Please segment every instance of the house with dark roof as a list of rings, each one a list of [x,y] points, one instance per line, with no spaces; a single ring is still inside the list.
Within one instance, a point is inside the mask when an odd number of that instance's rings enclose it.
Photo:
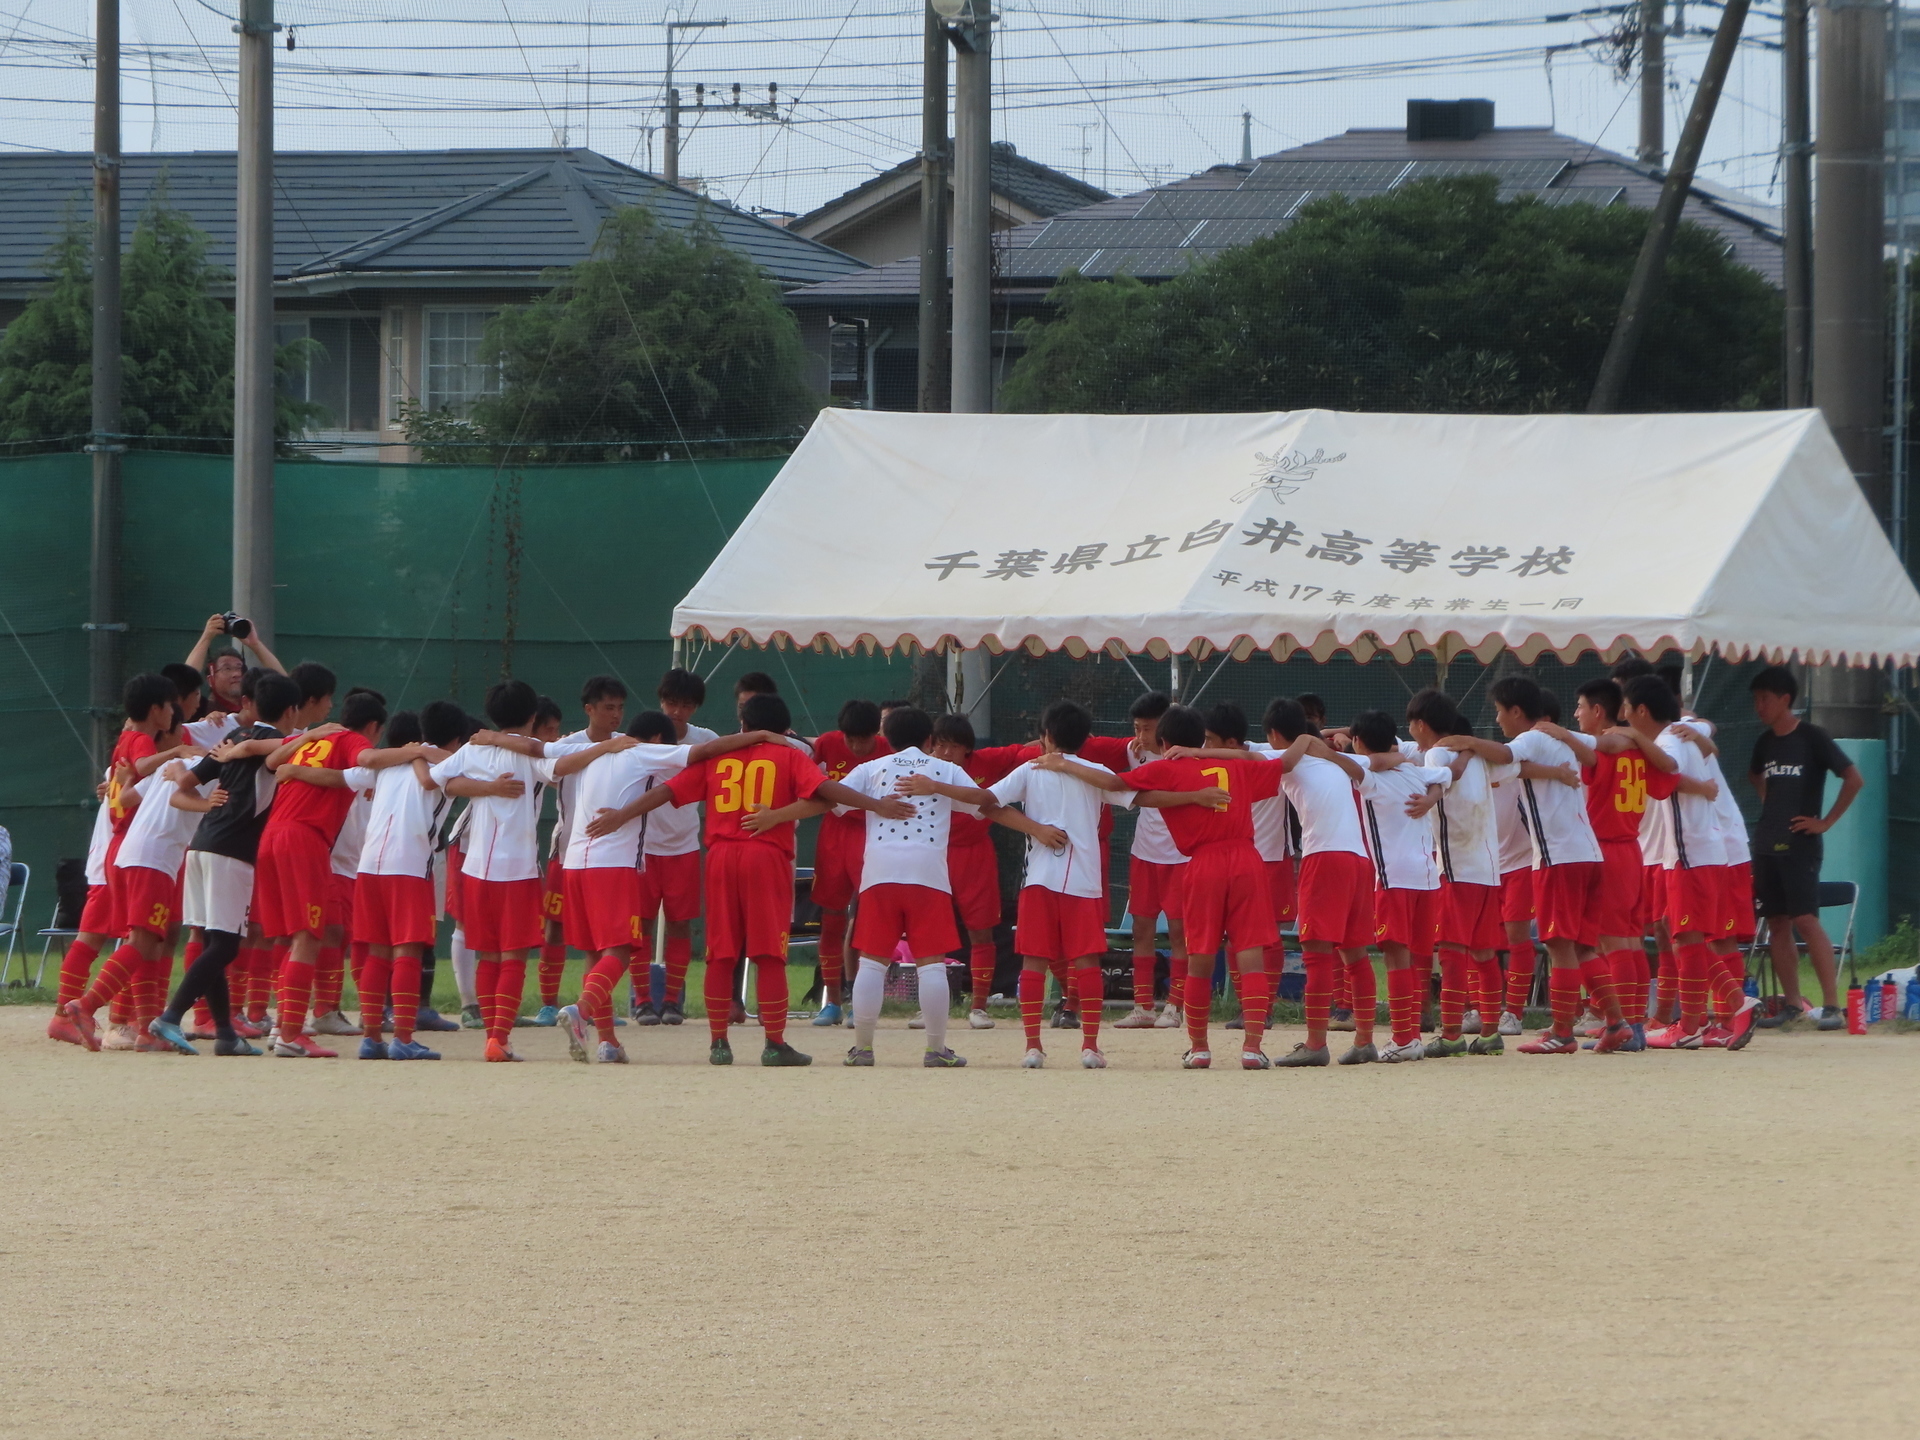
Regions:
[[[399,421],[404,402],[456,412],[498,384],[497,370],[479,361],[481,333],[494,312],[546,291],[543,272],[588,258],[604,220],[618,207],[645,204],[667,225],[684,228],[700,216],[785,290],[864,271],[866,263],[739,209],[708,200],[588,149],[280,153],[275,158],[275,326],[281,343],[308,336],[320,345],[298,387],[327,410],[332,424],[306,438],[314,450],[357,458],[405,458]],[[91,155],[0,153],[0,327],[10,321],[47,277],[47,257],[66,222],[91,216]],[[236,160],[232,152],[128,154],[122,170],[123,247],[155,187],[211,237],[210,259],[232,271]],[[827,389],[824,367],[815,386]]]
[[[1276,233],[1310,201],[1337,193],[1357,197],[1384,194],[1421,179],[1491,173],[1504,200],[1527,194],[1549,204],[1628,205],[1651,210],[1665,178],[1653,167],[1546,127],[1495,127],[1492,101],[1409,101],[1405,128],[1358,129],[1239,164],[1219,165],[1177,182],[1086,205],[1001,231],[994,236],[995,284],[993,313],[996,386],[1019,353],[1018,320],[1044,314],[1049,291],[1069,269],[1094,278],[1126,274],[1162,282],[1222,251]],[[889,367],[868,376],[864,387],[839,380],[844,393],[871,392],[877,409],[914,409],[919,281],[917,254],[795,289],[786,296],[808,334],[832,341],[852,328],[889,336]],[[1724,236],[1730,254],[1777,286],[1783,282],[1782,217],[1778,211],[1714,182],[1695,179],[1682,216]]]

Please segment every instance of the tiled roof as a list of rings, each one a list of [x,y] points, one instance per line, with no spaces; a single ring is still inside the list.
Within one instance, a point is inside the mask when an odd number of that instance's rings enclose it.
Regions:
[[[1015,202],[1024,209],[1039,216],[1047,216],[1109,198],[1107,191],[1022,155],[1008,142],[995,142],[991,148],[990,186],[994,194]],[[917,155],[873,177],[793,221],[793,227],[806,227],[841,211],[858,210],[861,200],[888,191],[894,182],[917,173],[921,162]]]
[[[1146,279],[1169,279],[1204,258],[1283,229],[1303,205],[1331,194],[1378,195],[1419,180],[1451,175],[1494,174],[1503,199],[1529,194],[1547,203],[1628,204],[1651,210],[1662,186],[1659,173],[1632,160],[1546,128],[1489,129],[1473,140],[1408,141],[1403,130],[1356,130],[1239,165],[1223,165],[1172,184],[1081,207],[995,235],[996,273],[1012,289],[1048,287],[1070,268],[1090,276],[1132,275]],[[1683,216],[1724,235],[1736,259],[1779,286],[1783,265],[1778,212],[1721,185],[1696,181]],[[845,303],[856,298],[904,299],[918,293],[918,262],[910,258],[790,292],[792,304]]]
[[[785,286],[816,282],[865,268],[861,262],[734,208],[702,198],[590,150],[503,149],[462,151],[286,152],[275,156],[275,273],[282,282],[350,274],[369,285],[427,271],[463,286],[503,283],[586,258],[603,220],[615,207],[645,203],[668,225],[687,226],[703,209],[725,240]],[[91,212],[91,156],[63,154],[0,154],[0,285],[13,290],[43,278],[46,257],[69,213],[84,220]],[[235,159],[231,151],[126,155],[122,183],[123,241],[163,174],[169,201],[211,236],[211,259],[230,269],[233,264]]]

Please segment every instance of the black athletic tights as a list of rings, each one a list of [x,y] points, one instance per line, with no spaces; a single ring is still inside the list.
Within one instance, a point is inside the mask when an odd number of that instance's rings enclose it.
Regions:
[[[204,929],[202,951],[185,973],[162,1017],[177,1026],[197,1000],[204,999],[214,1022],[217,1037],[226,1040],[236,1038],[231,1022],[231,1007],[226,971],[238,954],[242,937],[235,933]]]

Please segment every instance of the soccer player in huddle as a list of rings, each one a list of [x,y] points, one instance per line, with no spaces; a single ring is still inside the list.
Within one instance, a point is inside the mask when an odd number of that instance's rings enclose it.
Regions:
[[[993,930],[1000,923],[1002,909],[998,860],[987,820],[957,808],[951,813],[948,867],[952,894],[969,953],[971,1004],[969,1018],[970,1029],[992,1029],[995,1023],[985,1009],[993,984],[997,955]],[[972,724],[963,714],[945,714],[935,718],[928,753],[963,770],[976,787],[985,788],[1006,777],[1016,766],[975,759],[979,753]],[[1000,747],[1001,754],[1014,747]]]
[[[840,1023],[845,995],[849,914],[861,885],[862,866],[867,830],[864,813],[823,814],[816,839],[812,898],[822,911],[819,954],[825,1003],[813,1023],[824,1026]],[[814,758],[826,780],[843,781],[854,769],[870,760],[891,753],[892,747],[881,735],[882,718],[880,707],[870,700],[854,699],[841,706],[837,729],[820,735],[814,743]]]
[[[640,1004],[646,968],[634,967],[634,1015],[637,1024],[683,1024],[685,987],[692,950],[692,924],[702,910],[702,805],[663,807],[646,818],[642,851],[645,863],[640,875],[643,954],[654,954],[656,926],[665,921],[661,948],[665,964],[665,992],[657,1006]],[[673,744],[697,746],[718,738],[715,731],[691,723],[705,699],[706,689],[700,677],[687,669],[667,670],[656,691],[659,709],[674,726]]]

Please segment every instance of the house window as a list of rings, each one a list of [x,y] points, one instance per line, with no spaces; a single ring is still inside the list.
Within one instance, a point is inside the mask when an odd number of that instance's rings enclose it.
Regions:
[[[398,425],[402,419],[402,405],[412,396],[407,383],[406,363],[405,311],[396,309],[389,312],[387,324],[387,420],[390,425]]]
[[[867,342],[867,322],[863,319],[830,323],[828,338],[829,391],[835,398],[850,399],[863,406],[866,399]]]
[[[497,312],[489,310],[437,310],[428,312],[424,384],[427,411],[464,414],[475,400],[500,392],[499,366],[481,361],[481,347],[486,326]]]
[[[315,403],[323,410],[312,429],[342,431],[371,431],[378,428],[381,365],[378,321],[352,316],[314,316],[275,320],[275,341],[278,346],[304,339],[314,341],[303,363],[282,378],[282,388],[295,398]]]

